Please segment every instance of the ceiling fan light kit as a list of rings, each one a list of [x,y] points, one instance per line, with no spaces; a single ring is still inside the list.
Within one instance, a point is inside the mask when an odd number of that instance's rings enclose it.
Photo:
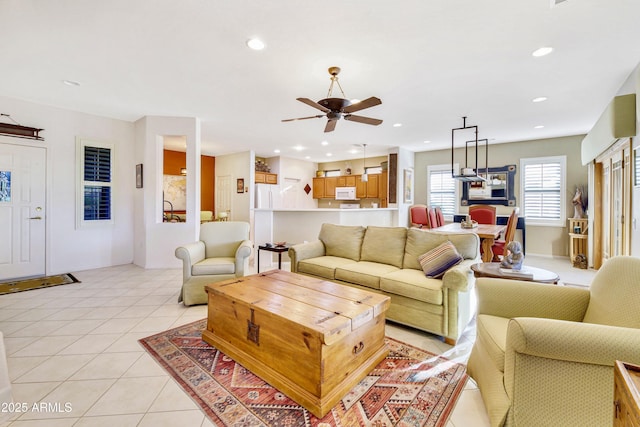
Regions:
[[[330,132],[334,130],[338,120],[342,118],[345,120],[372,125],[378,125],[382,123],[382,120],[352,114],[352,113],[381,104],[381,100],[375,97],[371,97],[353,104],[349,99],[347,99],[338,80],[338,75],[341,70],[339,67],[330,67],[328,70],[331,77],[331,83],[326,98],[322,99],[317,102],[307,98],[297,98],[297,100],[321,111],[326,114],[290,119],[285,119],[281,122],[286,122],[326,117],[327,121],[324,132]],[[342,95],[342,98],[337,98],[332,95],[334,84],[337,85]]]

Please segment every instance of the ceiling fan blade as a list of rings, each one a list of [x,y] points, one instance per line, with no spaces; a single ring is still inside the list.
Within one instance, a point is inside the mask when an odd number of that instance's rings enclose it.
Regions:
[[[326,113],[330,112],[331,110],[307,98],[296,98],[297,100],[317,109],[318,109]]]
[[[333,120],[329,119],[326,124],[324,132],[330,132],[334,130],[336,126],[337,122],[337,120]]]
[[[358,111],[364,109],[379,105],[382,103],[380,99],[376,97],[371,97],[346,107],[342,111],[345,113],[350,113]]]
[[[314,115],[316,116],[303,117],[299,118],[285,119],[281,120],[283,122],[288,122],[293,121],[310,119],[315,118],[321,118],[326,116],[324,115]]]
[[[342,116],[346,120],[353,121],[366,124],[373,125],[380,125],[383,121],[384,120],[377,119],[361,116],[349,114]]]

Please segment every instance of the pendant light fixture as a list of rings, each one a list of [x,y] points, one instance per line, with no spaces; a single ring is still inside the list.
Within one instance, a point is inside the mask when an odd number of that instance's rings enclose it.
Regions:
[[[362,144],[363,148],[363,173],[361,176],[361,181],[363,182],[367,182],[368,180],[368,176],[366,172],[366,145],[368,144]]]
[[[480,171],[478,168],[478,142],[485,142],[485,177],[488,177],[488,139],[478,139],[478,125],[470,126],[466,126],[466,115],[463,118],[463,126],[460,128],[456,128],[452,129],[451,160],[451,164],[452,178],[469,182],[486,180],[480,175]],[[465,144],[465,165],[461,169],[459,174],[455,173],[457,172],[454,168],[455,161],[454,157],[455,153],[455,131],[474,129],[475,139],[466,141]],[[471,168],[469,164],[468,154],[469,144],[471,143],[475,143],[475,168]]]

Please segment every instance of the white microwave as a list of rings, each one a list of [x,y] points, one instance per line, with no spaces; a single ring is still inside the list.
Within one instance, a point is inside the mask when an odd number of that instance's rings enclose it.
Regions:
[[[356,198],[356,188],[354,187],[336,187],[335,192],[335,199],[338,200],[355,200]]]

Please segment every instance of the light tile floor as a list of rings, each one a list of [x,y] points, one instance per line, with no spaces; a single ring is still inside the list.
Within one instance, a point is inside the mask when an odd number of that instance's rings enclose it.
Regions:
[[[204,414],[170,377],[139,345],[138,339],[206,317],[206,306],[185,307],[176,301],[181,281],[181,269],[146,270],[130,264],[74,273],[83,283],[0,296],[0,329],[4,334],[10,376],[15,403],[24,411],[0,415],[0,427],[133,426],[212,426]],[[455,347],[448,346],[432,335],[389,323],[387,335],[463,363],[467,360],[475,335],[475,328],[471,324]],[[478,388],[469,380],[446,427],[489,426],[488,419]],[[527,257],[527,264],[554,270],[567,282],[575,284],[589,284],[594,271],[574,270],[566,258],[558,259]]]

